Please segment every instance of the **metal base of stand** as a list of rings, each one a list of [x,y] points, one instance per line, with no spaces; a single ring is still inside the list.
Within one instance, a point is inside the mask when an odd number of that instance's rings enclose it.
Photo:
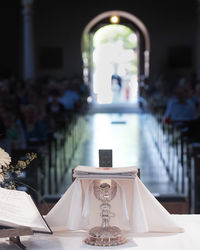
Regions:
[[[89,232],[89,237],[84,240],[85,243],[90,245],[97,246],[114,246],[124,244],[127,242],[127,239],[123,237],[121,231],[118,227],[114,226],[110,226],[106,228],[100,227],[96,227],[92,228]]]

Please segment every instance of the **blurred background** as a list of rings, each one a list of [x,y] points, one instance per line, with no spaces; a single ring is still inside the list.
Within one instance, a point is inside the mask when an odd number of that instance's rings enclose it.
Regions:
[[[61,0],[54,1],[50,0],[7,0],[1,2],[0,13],[0,129],[0,146],[10,154],[13,160],[24,159],[27,152],[37,152],[38,158],[22,174],[18,188],[30,192],[43,213],[47,212],[57,201],[73,181],[72,172],[77,165],[90,165],[98,168],[98,149],[113,149],[113,166],[138,166],[141,170],[141,178],[155,196],[172,213],[198,213],[200,209],[199,179],[199,146],[200,138],[198,128],[199,123],[200,77],[200,2],[196,0],[183,0],[153,1],[141,0],[129,1],[125,0],[95,1],[86,0],[72,5],[69,1]]]

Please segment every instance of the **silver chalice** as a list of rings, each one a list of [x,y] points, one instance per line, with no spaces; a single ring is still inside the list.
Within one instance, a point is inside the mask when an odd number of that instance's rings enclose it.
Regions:
[[[94,180],[93,183],[93,188],[95,197],[102,202],[100,206],[101,211],[100,216],[102,217],[102,221],[101,226],[96,226],[89,230],[89,236],[84,241],[86,244],[98,246],[114,246],[123,244],[127,242],[126,238],[124,238],[121,231],[118,227],[114,226],[110,226],[110,218],[116,216],[110,211],[111,207],[111,206],[109,202],[114,199],[115,196],[117,191],[117,183],[113,180],[109,180],[108,182],[100,180]]]

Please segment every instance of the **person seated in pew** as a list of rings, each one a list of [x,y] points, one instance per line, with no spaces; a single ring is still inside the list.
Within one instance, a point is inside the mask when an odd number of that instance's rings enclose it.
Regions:
[[[195,86],[194,89],[194,93],[191,99],[194,103],[197,108],[198,108],[198,107],[200,103],[200,82],[198,81]]]
[[[200,102],[197,107],[197,115],[196,119],[194,119],[189,121],[185,124],[185,128],[183,132],[182,131],[182,135],[186,138],[187,138],[187,141],[191,142],[195,142],[200,143]]]
[[[23,149],[26,147],[26,143],[25,132],[22,126],[21,122],[15,113],[10,110],[8,110],[2,115],[5,128],[5,138],[4,143],[5,141],[4,148],[10,153],[13,151],[11,150],[19,149]]]
[[[178,85],[175,90],[175,98],[171,99],[168,101],[164,116],[164,122],[166,123],[170,123],[176,125],[177,125],[193,120],[197,118],[197,110],[194,104],[190,99],[189,101],[187,90],[185,87],[186,86],[180,86]]]
[[[64,105],[59,101],[59,97],[60,97],[59,91],[55,88],[56,89],[52,89],[49,93],[49,100],[47,104],[46,105],[46,111],[48,115],[52,118],[55,125],[55,128],[59,128],[59,127],[63,126],[66,119],[66,114]]]
[[[65,80],[64,82],[63,80],[63,84],[65,84],[65,88],[62,91],[61,95],[58,100],[59,102],[63,104],[64,107],[66,112],[72,113],[73,112],[76,105],[80,100],[80,96],[76,88],[76,85],[72,84],[68,81]]]
[[[52,119],[46,112],[46,107],[44,103],[40,100],[38,100],[38,106],[32,105],[34,104],[24,106],[23,109],[24,116],[25,120],[25,124],[26,138],[28,144],[35,142],[43,142],[47,141],[48,137],[54,128],[54,122],[53,124]]]

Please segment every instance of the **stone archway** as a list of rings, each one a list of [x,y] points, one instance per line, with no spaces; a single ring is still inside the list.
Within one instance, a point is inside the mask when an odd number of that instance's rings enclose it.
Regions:
[[[83,31],[82,36],[81,46],[83,63],[83,76],[85,84],[89,85],[92,93],[92,80],[93,64],[91,56],[92,54],[92,49],[93,51],[92,45],[93,33],[98,24],[101,24],[103,20],[107,19],[112,16],[116,15],[127,20],[131,25],[132,23],[138,32],[139,32],[143,39],[144,43],[143,47],[140,51],[140,53],[142,60],[142,75],[146,78],[150,77],[149,76],[150,54],[150,39],[148,31],[146,27],[142,21],[134,15],[124,11],[116,10],[111,11],[103,12],[91,20],[86,26]]]

